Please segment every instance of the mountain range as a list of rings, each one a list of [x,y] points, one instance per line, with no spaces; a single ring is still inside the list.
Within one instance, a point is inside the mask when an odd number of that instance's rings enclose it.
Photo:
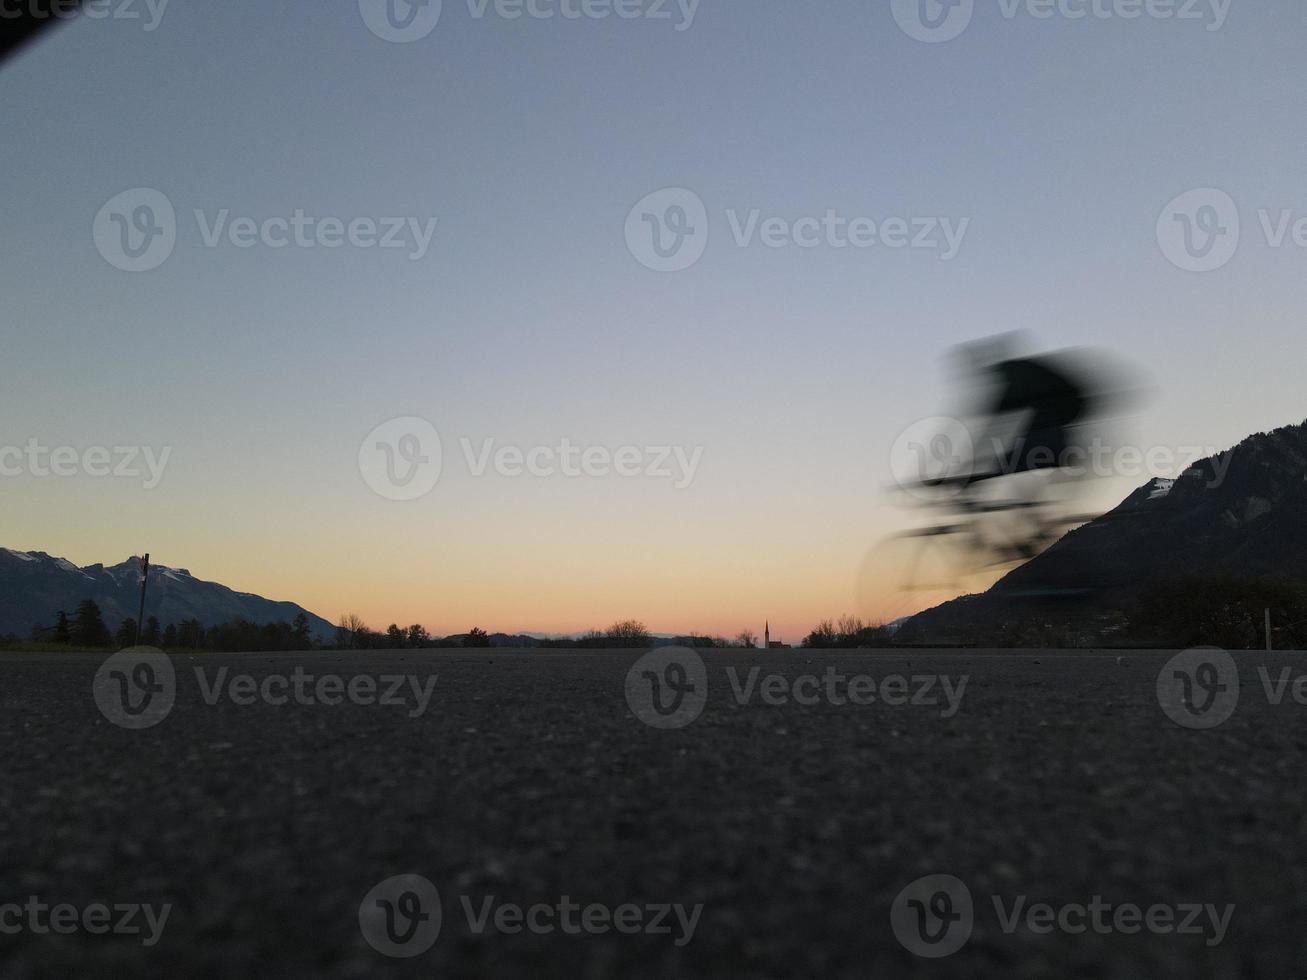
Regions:
[[[124,619],[137,617],[141,576],[139,560],[134,557],[114,566],[96,564],[80,567],[70,561],[38,551],[28,553],[0,547],[0,633],[27,637],[34,626],[51,626],[61,610],[71,615],[81,600],[92,599],[100,606],[104,621],[112,632]],[[207,627],[240,619],[256,623],[291,622],[300,612],[307,616],[312,634],[321,641],[333,641],[337,632],[334,624],[294,603],[267,599],[250,593],[238,592],[220,584],[195,578],[188,570],[150,565],[145,617],[155,616],[163,626],[196,618]]]
[[[1083,620],[1128,608],[1150,588],[1196,575],[1307,582],[1307,426],[1306,422],[1251,436],[1226,453],[1199,461],[1175,479],[1154,479],[1136,489],[1114,509],[1072,531],[1042,553],[1009,572],[984,593],[957,598],[911,617],[901,628],[899,638],[915,642],[953,642],[1033,618],[1052,607]]]
[[[1127,612],[1150,588],[1198,574],[1243,579],[1268,578],[1307,584],[1307,426],[1306,422],[1251,436],[1227,452],[1198,462],[1174,479],[1154,479],[1137,488],[1114,509],[1072,531],[1036,557],[1007,573],[984,593],[959,597],[897,623],[896,640],[909,643],[967,643],[1003,630],[1049,619],[1082,625]],[[43,552],[0,548],[0,635],[29,636],[34,626],[51,627],[61,611],[71,614],[84,598],[96,601],[110,630],[137,613],[140,583],[139,559],[81,567]],[[151,565],[145,613],[166,625],[196,618],[207,627],[240,619],[256,623],[290,622],[303,612],[317,641],[334,642],[336,626],[293,602],[272,600],[193,577],[187,569]],[[493,634],[490,646],[536,646],[541,636]]]

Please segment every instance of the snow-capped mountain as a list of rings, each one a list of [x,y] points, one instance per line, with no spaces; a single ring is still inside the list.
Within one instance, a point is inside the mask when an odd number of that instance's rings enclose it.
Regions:
[[[25,638],[34,625],[50,626],[61,610],[71,614],[82,599],[94,599],[100,607],[106,623],[112,631],[123,620],[137,616],[140,584],[140,566],[136,557],[112,566],[97,564],[79,567],[66,559],[37,551],[29,553],[0,547],[0,635],[12,633]],[[291,622],[302,611],[308,618],[311,630],[319,639],[332,640],[336,628],[328,621],[291,602],[274,601],[249,593],[237,592],[221,584],[197,579],[187,570],[151,564],[145,617],[156,616],[162,625],[198,618],[206,627],[242,618],[260,624],[279,621]]]

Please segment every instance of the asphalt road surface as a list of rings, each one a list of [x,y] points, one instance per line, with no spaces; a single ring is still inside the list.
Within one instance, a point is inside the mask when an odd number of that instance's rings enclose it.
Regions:
[[[139,976],[218,977],[1291,977],[1307,959],[1307,723],[1307,684],[1293,688],[1307,657],[1243,652],[1227,664],[1154,653],[872,652],[843,654],[704,652],[702,675],[691,660],[636,663],[638,652],[405,651],[174,657],[171,684],[164,664],[79,654],[0,657],[0,861],[0,975],[7,977]]]

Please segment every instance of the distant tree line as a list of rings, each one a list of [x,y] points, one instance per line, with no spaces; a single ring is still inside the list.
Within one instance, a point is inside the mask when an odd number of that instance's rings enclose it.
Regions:
[[[308,650],[315,646],[308,618],[302,612],[291,622],[256,623],[242,619],[207,627],[195,618],[163,626],[156,616],[148,617],[138,636],[136,619],[125,618],[111,634],[98,605],[91,599],[81,601],[72,615],[60,611],[53,625],[34,627],[31,638],[36,641],[85,648],[123,648],[138,644],[163,648],[234,652]],[[346,650],[457,648],[490,648],[491,636],[481,627],[472,627],[467,633],[434,638],[420,623],[402,627],[392,622],[384,632],[371,629],[359,615],[349,613],[339,619],[333,648]],[[643,622],[635,619],[618,620],[603,630],[594,629],[576,638],[544,639],[532,642],[540,648],[569,649],[652,648],[656,639]],[[845,648],[890,646],[892,632],[883,626],[868,626],[855,617],[843,616],[835,623],[825,619],[810,632],[803,645],[810,648]],[[657,641],[702,649],[754,649],[760,644],[756,633],[745,629],[729,640],[724,637],[690,634]],[[17,645],[18,637],[0,638],[4,645]]]
[[[336,649],[382,649],[427,648],[440,645],[440,641],[432,638],[423,626],[416,624],[403,628],[392,622],[384,633],[370,629],[360,615],[346,614],[340,618],[336,632]]]
[[[207,627],[195,618],[162,626],[157,617],[150,616],[139,631],[135,618],[124,619],[112,633],[107,626],[99,605],[91,599],[83,599],[71,616],[65,611],[58,612],[54,624],[34,626],[31,636],[32,641],[83,649],[120,648],[142,645],[164,648],[232,652],[274,651],[311,649],[314,644],[309,619],[302,612],[291,622],[256,623],[242,619]],[[4,645],[13,646],[21,643],[17,636],[4,637]]]
[[[869,624],[854,616],[844,615],[835,622],[824,618],[802,641],[802,647],[816,649],[859,648],[885,648],[893,645],[893,630],[886,626]]]
[[[348,614],[339,619],[335,646],[340,649],[489,648],[494,645],[521,646],[550,649],[573,649],[650,648],[655,645],[656,639],[643,622],[633,619],[619,620],[603,630],[594,629],[576,638],[537,639],[523,636],[490,635],[484,628],[474,626],[465,633],[433,638],[422,626],[415,624],[405,628],[393,623],[383,632],[371,629],[359,615]],[[730,641],[720,636],[687,635],[659,641],[700,648],[752,647],[756,645],[756,634],[746,630]]]
[[[959,645],[1001,648],[1168,647],[1211,645],[1233,650],[1264,646],[1264,609],[1272,609],[1273,641],[1277,648],[1307,649],[1307,585],[1281,580],[1209,576],[1181,579],[1154,586],[1136,599],[1115,604],[1091,603],[1059,609],[1033,608],[1006,621],[966,628],[954,642]],[[442,638],[431,637],[420,625],[404,629],[392,623],[383,634],[369,629],[359,616],[345,616],[338,630],[337,647],[344,649],[372,649],[438,647],[485,648],[521,640],[544,649],[650,648],[661,642],[704,649],[754,649],[760,646],[758,634],[744,629],[732,639],[694,634],[656,639],[643,622],[635,619],[618,620],[604,630],[594,629],[574,638],[493,637],[477,626],[465,633]],[[846,614],[835,620],[822,619],[800,644],[807,649],[886,649],[913,642],[890,626]]]
[[[562,638],[544,641],[541,645],[552,648],[637,648],[652,647],[654,643],[653,635],[640,620],[629,619],[615,622],[605,630],[593,629],[574,639]]]
[[[163,648],[232,652],[309,650],[316,646],[307,616],[301,612],[292,622],[257,623],[242,619],[207,627],[195,618],[163,626],[156,616],[149,617],[138,633],[136,619],[127,617],[111,633],[96,602],[89,599],[81,601],[72,615],[60,611],[53,625],[33,627],[33,641],[83,648],[123,648],[138,644]],[[642,621],[627,618],[573,638],[542,639],[497,637],[495,643],[509,643],[518,638],[540,648],[571,649],[652,648],[657,642],[703,649],[753,649],[759,646],[758,635],[745,629],[732,638],[694,634],[657,639]],[[359,615],[349,614],[340,617],[332,649],[349,650],[457,648],[491,648],[493,639],[482,627],[472,627],[467,633],[434,638],[420,623],[402,627],[392,622],[384,631],[373,630]],[[891,645],[892,632],[884,626],[868,626],[855,617],[844,616],[834,623],[825,619],[804,639],[803,646],[811,648],[883,647]],[[14,646],[21,641],[15,636],[0,638],[0,645]]]
[[[756,642],[756,635],[747,630],[742,632],[732,642],[723,637],[694,634],[657,639],[640,620],[628,619],[615,622],[604,630],[593,629],[576,638],[558,638],[541,641],[540,645],[547,648],[568,649],[651,648],[660,642],[679,646],[704,649],[740,647],[753,647]]]

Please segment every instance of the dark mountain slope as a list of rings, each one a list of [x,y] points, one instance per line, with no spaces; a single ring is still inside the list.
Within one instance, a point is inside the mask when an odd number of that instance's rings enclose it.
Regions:
[[[959,598],[919,614],[905,624],[900,635],[911,640],[966,641],[969,633],[980,633],[1035,617],[1052,606],[1060,615],[1086,620],[1128,607],[1152,586],[1193,575],[1227,575],[1239,578],[1261,577],[1307,582],[1307,422],[1250,437],[1228,452],[1199,462],[1174,481],[1154,480],[1136,490],[1111,512],[1071,532],[1040,555],[1007,574],[984,594]]]
[[[135,557],[112,567],[96,564],[80,568],[71,562],[40,552],[22,552],[0,548],[0,634],[28,635],[34,625],[50,626],[61,610],[71,614],[80,600],[95,599],[111,631],[125,618],[137,617],[140,581],[139,565]],[[291,602],[281,602],[233,590],[221,584],[195,579],[187,570],[151,565],[145,616],[156,616],[163,625],[194,618],[207,626],[243,619],[257,623],[291,621],[302,611],[308,618],[311,632],[320,639],[334,639],[335,629],[331,623]]]

